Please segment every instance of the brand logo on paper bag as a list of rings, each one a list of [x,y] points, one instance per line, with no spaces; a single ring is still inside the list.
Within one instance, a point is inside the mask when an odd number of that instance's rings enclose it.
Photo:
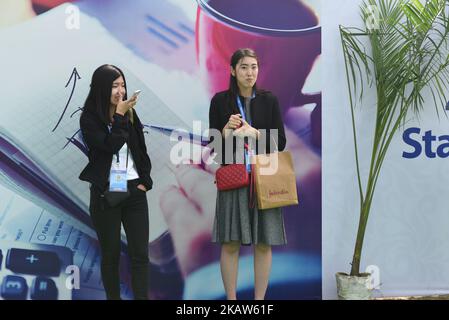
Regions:
[[[290,193],[287,190],[283,189],[279,191],[277,190],[269,190],[269,198],[280,195],[285,195]]]

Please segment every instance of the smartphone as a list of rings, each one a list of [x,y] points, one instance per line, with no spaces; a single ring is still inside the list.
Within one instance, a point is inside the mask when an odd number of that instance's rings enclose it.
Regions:
[[[133,94],[131,98],[131,99],[138,96],[140,94],[141,90],[136,90]]]

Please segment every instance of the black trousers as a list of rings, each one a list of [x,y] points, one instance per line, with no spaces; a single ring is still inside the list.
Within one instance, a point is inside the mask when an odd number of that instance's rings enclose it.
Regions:
[[[128,253],[131,265],[131,284],[135,300],[146,300],[148,297],[148,282],[149,262],[148,253],[149,231],[149,219],[147,199],[145,192],[137,188],[139,179],[128,181],[128,189],[131,194],[125,201],[118,206],[113,208],[109,207],[103,197],[103,192],[94,186],[91,186],[90,201],[90,213],[93,224],[98,237],[101,253],[101,275],[106,294],[107,300],[115,300],[120,299],[120,274],[119,270],[121,247],[121,228],[122,222],[125,232],[128,246]]]

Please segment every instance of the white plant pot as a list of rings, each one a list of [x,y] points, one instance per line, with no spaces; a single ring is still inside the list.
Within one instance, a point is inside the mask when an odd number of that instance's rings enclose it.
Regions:
[[[371,294],[372,290],[370,285],[371,281],[371,274],[367,273],[363,273],[358,276],[351,276],[344,273],[336,273],[337,288],[338,298],[341,300],[367,300],[371,299]]]

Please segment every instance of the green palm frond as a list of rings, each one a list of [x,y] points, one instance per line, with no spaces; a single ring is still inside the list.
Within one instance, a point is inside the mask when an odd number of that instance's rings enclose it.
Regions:
[[[438,17],[445,6],[445,0],[428,0],[424,6],[419,0],[412,0],[403,4],[403,10],[414,27],[419,33],[426,34],[433,26],[435,21]]]

